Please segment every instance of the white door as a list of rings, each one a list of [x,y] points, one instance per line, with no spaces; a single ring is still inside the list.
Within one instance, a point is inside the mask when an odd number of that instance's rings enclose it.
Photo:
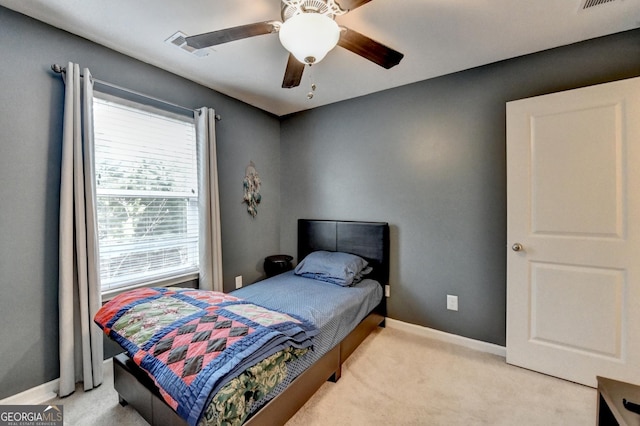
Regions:
[[[507,362],[516,365],[565,379],[596,387],[596,374],[640,385],[640,78],[626,80],[507,103],[507,243]]]

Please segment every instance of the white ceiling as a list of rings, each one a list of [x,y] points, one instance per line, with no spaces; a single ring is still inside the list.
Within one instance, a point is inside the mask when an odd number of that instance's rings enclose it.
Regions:
[[[276,33],[215,46],[206,57],[200,58],[164,41],[178,31],[192,35],[255,22],[280,19],[280,0],[192,0],[186,1],[150,0],[0,0],[2,5],[189,79],[277,115],[283,115],[530,53],[639,27],[640,23],[640,0],[614,0],[582,11],[582,0],[375,0],[337,19],[338,23],[362,33],[405,54],[401,63],[393,69],[386,70],[338,46],[321,62],[306,70],[299,88],[281,89],[288,53],[280,44]],[[312,82],[316,83],[317,89],[313,100],[306,99]]]

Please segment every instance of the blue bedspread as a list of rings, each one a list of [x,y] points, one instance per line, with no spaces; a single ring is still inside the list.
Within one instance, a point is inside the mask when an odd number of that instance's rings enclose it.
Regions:
[[[287,379],[278,385],[275,390],[262,401],[258,401],[254,406],[254,410],[282,391],[302,372],[346,337],[382,300],[383,294],[381,286],[377,281],[366,279],[350,287],[341,286],[298,276],[291,271],[234,291],[232,295],[275,310],[289,313],[312,323],[321,331],[314,338],[314,350],[289,364]]]
[[[234,296],[260,305],[270,309],[289,313],[309,321],[318,328],[325,341],[320,347],[316,342],[315,349],[316,353],[326,345],[325,353],[338,343],[370,312],[379,304],[382,298],[382,289],[379,283],[370,279],[366,279],[350,287],[344,287],[295,275],[292,270],[269,279],[242,288],[229,293]]]

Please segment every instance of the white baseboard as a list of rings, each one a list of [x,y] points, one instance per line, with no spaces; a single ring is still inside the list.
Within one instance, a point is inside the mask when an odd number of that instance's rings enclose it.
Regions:
[[[54,380],[24,391],[1,400],[0,401],[0,405],[38,405],[57,397],[59,389],[59,379]],[[104,361],[104,369],[112,369],[112,358],[109,358]]]
[[[465,337],[413,324],[408,323],[390,318],[386,318],[386,326],[390,328],[401,330],[425,337],[459,345],[472,349],[504,357],[506,357],[506,347]]]
[[[40,385],[4,399],[0,400],[0,405],[36,405],[41,404],[56,397],[59,389],[59,379],[54,380]]]

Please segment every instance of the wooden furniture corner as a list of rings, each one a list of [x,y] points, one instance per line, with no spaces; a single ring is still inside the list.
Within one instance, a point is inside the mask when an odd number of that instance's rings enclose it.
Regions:
[[[635,413],[626,409],[623,405],[623,398],[639,404],[640,400],[640,386],[598,376],[597,379],[597,392],[598,396],[596,425],[601,426],[608,426],[612,425],[627,426],[640,426],[640,414]]]

